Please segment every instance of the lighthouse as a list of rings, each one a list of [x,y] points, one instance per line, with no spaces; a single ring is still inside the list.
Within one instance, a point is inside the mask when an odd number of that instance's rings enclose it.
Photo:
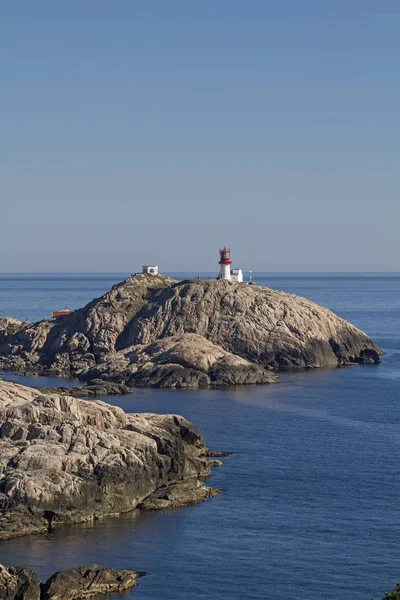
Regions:
[[[219,264],[220,266],[220,270],[218,278],[226,280],[231,280],[231,265],[232,263],[230,257],[230,249],[225,247],[219,250],[220,258]]]

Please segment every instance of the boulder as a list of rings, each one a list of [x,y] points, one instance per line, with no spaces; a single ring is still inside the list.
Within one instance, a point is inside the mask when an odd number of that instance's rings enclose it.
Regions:
[[[13,567],[7,568],[1,565],[0,566],[0,596],[1,600],[40,600],[41,589],[40,588],[40,583],[36,574],[33,570],[20,567]]]

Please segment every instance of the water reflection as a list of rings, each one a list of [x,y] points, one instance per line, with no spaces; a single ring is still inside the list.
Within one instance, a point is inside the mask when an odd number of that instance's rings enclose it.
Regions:
[[[63,386],[66,387],[72,387],[78,385],[83,385],[76,379],[65,379],[60,377],[56,377],[35,375],[21,375],[9,372],[0,372],[0,377],[4,379],[18,383],[30,387],[37,387],[50,388]]]

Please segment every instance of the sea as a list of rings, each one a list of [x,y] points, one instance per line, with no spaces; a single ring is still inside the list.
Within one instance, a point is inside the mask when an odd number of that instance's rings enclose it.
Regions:
[[[378,600],[400,580],[400,274],[348,273],[322,274],[253,273],[255,283],[308,298],[327,307],[368,333],[385,350],[381,365],[358,366],[282,375],[279,384],[220,390],[136,390],[129,396],[104,398],[130,412],[177,413],[194,422],[204,436],[210,449],[233,452],[209,477],[209,484],[221,488],[222,494],[202,504],[168,511],[143,514],[135,512],[82,525],[61,528],[48,535],[35,535],[0,543],[0,563],[34,568],[43,580],[57,571],[91,563],[117,568],[146,571],[137,588],[120,595],[123,600],[226,600],[290,598],[302,600]],[[65,306],[74,309],[101,295],[128,274],[74,274],[0,275],[0,314],[34,322]],[[3,375],[29,385],[62,385],[63,379]],[[169,274],[179,279],[213,274]]]

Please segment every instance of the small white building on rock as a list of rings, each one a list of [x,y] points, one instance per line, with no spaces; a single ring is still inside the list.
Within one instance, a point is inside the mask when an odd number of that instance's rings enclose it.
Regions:
[[[242,269],[232,269],[231,272],[231,280],[234,281],[239,282],[243,282],[243,274]]]
[[[142,273],[145,274],[158,275],[159,273],[159,271],[158,266],[154,265],[143,265],[142,268]]]

